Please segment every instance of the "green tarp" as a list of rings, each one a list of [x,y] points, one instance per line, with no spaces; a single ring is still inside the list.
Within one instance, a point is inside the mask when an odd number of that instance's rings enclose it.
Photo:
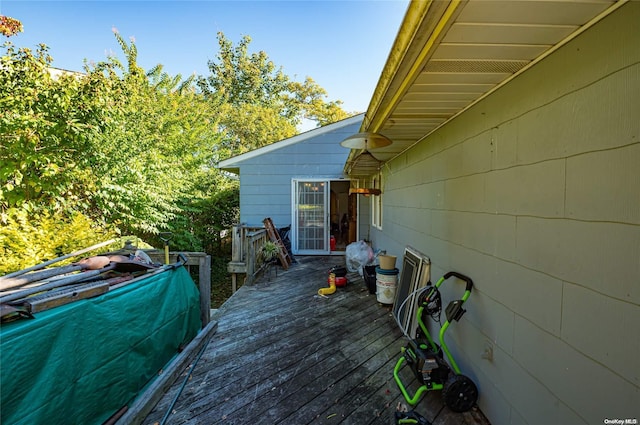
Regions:
[[[184,266],[151,276],[92,299],[79,301],[36,314],[36,318],[2,325],[0,329],[0,421],[1,425],[24,424],[101,424],[123,406],[130,403],[142,390],[198,332],[200,328],[199,292]]]

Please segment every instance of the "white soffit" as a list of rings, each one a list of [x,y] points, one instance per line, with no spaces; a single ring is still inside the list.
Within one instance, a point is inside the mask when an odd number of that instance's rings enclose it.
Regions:
[[[393,158],[529,65],[569,39],[585,25],[600,19],[625,1],[605,0],[472,0],[448,3],[450,14],[431,26],[431,37],[414,37],[424,45],[418,46],[413,43],[405,50],[420,51],[412,56],[408,53],[391,75],[396,75],[385,85],[379,84],[377,89],[384,92],[379,101],[370,105],[361,130],[381,133],[392,140],[393,144],[375,151],[376,158],[384,161]],[[430,19],[428,11],[423,21]],[[393,91],[389,86],[400,87]]]

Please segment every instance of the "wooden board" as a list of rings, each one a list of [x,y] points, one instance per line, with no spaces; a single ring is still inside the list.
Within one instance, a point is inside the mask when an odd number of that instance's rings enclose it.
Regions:
[[[84,299],[91,298],[105,293],[109,291],[109,282],[101,281],[100,282],[92,283],[72,288],[67,288],[50,293],[45,293],[27,298],[23,303],[31,313],[36,313]]]
[[[355,194],[372,195],[376,195],[376,196],[381,194],[381,190],[380,189],[368,188],[350,188],[349,190],[349,194]]]
[[[186,373],[185,369],[192,367],[194,361],[200,350],[203,350],[217,330],[218,323],[215,321],[209,323],[165,369],[161,371],[159,375],[131,405],[121,410],[123,413],[115,424],[122,425],[135,423],[137,424],[141,423],[180,375]]]
[[[280,249],[278,255],[281,262],[283,268],[286,270],[288,269],[292,262],[291,258],[280,236],[271,219],[272,218],[266,217],[263,221],[268,234],[271,241],[278,245]]]

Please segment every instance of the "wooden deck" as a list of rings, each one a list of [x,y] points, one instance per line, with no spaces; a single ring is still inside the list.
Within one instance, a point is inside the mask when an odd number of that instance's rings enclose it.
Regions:
[[[330,267],[342,263],[342,257],[299,257],[289,270],[272,271],[252,286],[244,286],[225,303],[212,319],[218,321],[218,328],[196,365],[190,378],[186,381],[187,369],[143,422],[150,425],[160,423],[172,402],[177,399],[166,423],[171,424],[368,424],[392,424],[396,406],[403,400],[393,378],[393,367],[406,341],[390,313],[390,308],[378,303],[375,295],[370,295],[358,274],[349,274],[349,285],[326,297],[316,296],[318,288],[327,286],[327,272]],[[432,392],[414,409],[431,421],[437,415],[434,424],[488,424],[478,409],[462,414],[454,414],[443,406],[438,392]]]

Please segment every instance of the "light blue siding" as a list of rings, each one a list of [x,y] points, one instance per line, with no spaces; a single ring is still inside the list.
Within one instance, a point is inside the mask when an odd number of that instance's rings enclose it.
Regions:
[[[332,125],[337,126],[335,130],[314,135],[317,130],[308,131],[308,137],[295,144],[286,145],[281,148],[259,154],[236,163],[240,170],[240,222],[249,225],[261,226],[265,217],[271,217],[276,227],[285,227],[292,224],[291,212],[292,208],[292,179],[339,179],[346,178],[343,171],[350,150],[340,146],[340,142],[349,136],[358,132],[362,121],[356,120],[351,124],[341,126],[337,123]]]

